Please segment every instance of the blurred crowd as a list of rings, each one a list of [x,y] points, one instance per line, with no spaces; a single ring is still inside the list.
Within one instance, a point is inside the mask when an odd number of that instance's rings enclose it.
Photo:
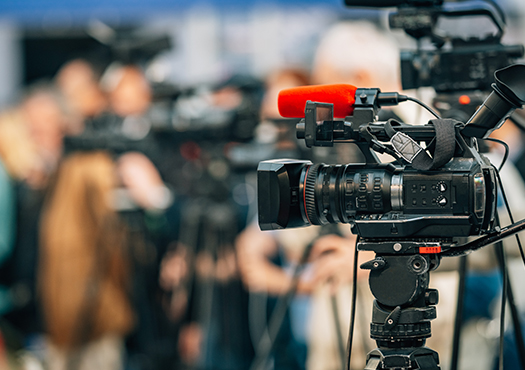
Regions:
[[[355,238],[347,227],[322,227],[261,233],[256,222],[256,167],[259,160],[288,157],[328,163],[348,163],[362,161],[361,154],[349,145],[308,150],[295,137],[295,120],[281,118],[277,109],[277,93],[284,88],[311,84],[348,83],[361,87],[378,87],[385,91],[401,91],[397,47],[387,34],[371,23],[345,22],[332,27],[321,40],[311,70],[289,67],[273,71],[263,82],[248,76],[235,76],[214,86],[161,95],[138,64],[115,62],[101,70],[96,65],[82,58],[66,62],[53,79],[29,86],[18,103],[0,113],[0,369],[100,370],[199,369],[249,369],[269,334],[269,318],[292,283],[292,273],[308,245],[313,249],[266,361],[273,369],[340,369],[348,331]],[[454,269],[446,266],[433,281],[443,294],[429,346],[440,352],[443,370],[448,368],[457,279]],[[364,368],[366,353],[376,345],[368,336],[372,301],[366,274],[360,269],[357,285],[359,300],[352,368]],[[485,296],[474,298],[472,317],[494,318],[492,307],[501,285],[497,278],[486,280]],[[413,123],[425,121],[426,114],[404,106],[382,113]],[[486,264],[480,270],[488,276],[493,276],[495,265]],[[486,339],[493,358],[492,338]],[[374,258],[361,252],[363,262]],[[360,49],[360,57],[351,54]]]

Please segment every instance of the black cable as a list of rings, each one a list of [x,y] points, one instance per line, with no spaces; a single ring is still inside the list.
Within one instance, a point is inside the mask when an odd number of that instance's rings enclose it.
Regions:
[[[347,349],[347,359],[346,370],[350,370],[351,355],[355,323],[355,319],[357,287],[357,280],[358,250],[357,246],[359,241],[359,236],[356,241],[355,247],[354,258],[353,271],[353,275],[351,311],[350,324],[348,340]]]
[[[503,186],[499,171],[495,171],[496,173],[497,178],[498,182],[505,205],[511,224],[515,223],[512,214]],[[518,246],[522,260],[525,266],[525,254],[518,234],[516,233],[515,235]]]
[[[504,256],[503,245],[502,241],[495,245],[498,254],[502,255],[502,262],[500,266],[502,271],[503,283],[501,307],[500,320],[500,327],[499,350],[499,360],[498,369],[503,370],[504,358],[504,343],[505,321],[505,312],[507,295],[508,281],[508,276]]]
[[[498,173],[502,169],[508,158],[509,154],[509,148],[508,144],[501,140],[488,137],[490,138],[485,138],[484,140],[490,141],[498,143],[503,146],[505,150],[503,159],[499,167],[498,168]]]
[[[414,102],[418,104],[424,108],[428,111],[438,119],[442,119],[441,118],[438,113],[429,106],[423,102],[416,98],[409,96],[407,96],[407,100]]]

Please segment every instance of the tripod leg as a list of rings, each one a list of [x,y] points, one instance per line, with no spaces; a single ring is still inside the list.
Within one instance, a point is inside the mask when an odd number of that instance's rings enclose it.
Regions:
[[[381,364],[381,360],[377,357],[373,356],[375,357],[370,357],[367,362],[366,367],[365,366],[364,370],[375,370],[380,369]]]
[[[417,356],[415,360],[417,364],[417,369],[426,370],[440,370],[440,368],[437,361],[436,360],[435,356],[430,353],[424,356]]]

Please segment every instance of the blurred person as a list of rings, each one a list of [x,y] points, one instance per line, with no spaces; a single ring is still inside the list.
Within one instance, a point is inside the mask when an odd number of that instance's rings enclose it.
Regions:
[[[38,167],[38,149],[35,143],[32,141],[30,129],[27,124],[23,111],[19,108],[14,107],[6,110],[0,113],[0,155],[8,172],[13,179],[17,181],[26,181],[31,182],[31,179]]]
[[[13,348],[13,341],[12,330],[6,331],[5,315],[11,312],[26,303],[17,291],[13,270],[17,266],[13,266],[13,258],[17,242],[18,213],[17,208],[17,187],[19,183],[30,178],[34,172],[35,161],[37,153],[31,142],[27,128],[20,110],[13,108],[0,113],[0,248],[0,315],[2,319],[0,323],[0,369],[8,368],[6,354],[10,351],[18,348]],[[7,352],[5,346],[9,346]]]
[[[343,21],[332,26],[321,37],[314,56],[311,74],[312,84],[348,84],[361,88],[379,88],[384,92],[396,92],[401,90],[401,84],[399,58],[399,49],[395,40],[385,31],[368,21]],[[338,163],[358,163],[364,161],[364,157],[355,145],[337,145],[335,149]],[[379,114],[379,120],[385,121],[391,118],[402,121],[408,116],[411,108],[409,105],[400,105],[392,108],[380,109]],[[380,161],[392,161],[392,156],[379,154]],[[319,153],[323,153],[324,148],[313,148]]]
[[[79,153],[71,155],[63,161],[49,194],[42,215],[40,242],[41,254],[39,266],[39,281],[45,330],[49,337],[48,366],[52,369],[123,369],[124,337],[133,329],[134,315],[130,302],[130,271],[127,232],[125,226],[112,206],[112,192],[117,186],[116,167],[110,156],[104,152]]]
[[[364,21],[358,21],[352,22],[348,21],[338,23],[327,30],[323,35],[315,53],[311,78],[313,84],[332,84],[347,83],[360,88],[379,88],[383,91],[399,91],[401,87],[399,59],[399,49],[394,39],[389,35],[370,22]]]
[[[293,229],[274,232],[262,232],[257,225],[249,225],[237,239],[238,256],[240,269],[244,282],[250,291],[272,297],[281,296],[288,292],[292,283],[291,270],[298,264],[305,249],[312,244],[305,272],[301,276],[297,288],[297,295],[289,308],[289,317],[286,317],[275,343],[275,368],[279,368],[279,357],[287,357],[281,352],[287,352],[287,356],[296,358],[295,368],[328,369],[340,367],[336,329],[340,331],[344,338],[345,332],[343,328],[335,326],[330,296],[338,295],[336,301],[339,310],[347,306],[341,306],[341,298],[349,299],[346,289],[352,278],[353,248],[355,244],[355,237],[345,230],[336,227],[337,231],[331,230],[326,234],[321,226],[297,230]],[[315,358],[317,350],[317,341],[323,341],[324,360],[320,361]],[[291,333],[294,339],[287,345],[286,338],[282,337],[287,325],[291,325]],[[338,311],[341,316],[336,318],[345,324],[349,312]],[[253,327],[254,332],[260,336],[264,333],[264,327]],[[361,347],[360,342],[354,347]],[[342,235],[339,231],[347,232]]]
[[[104,110],[87,119],[84,130],[79,137],[107,144],[114,153],[115,168],[121,186],[116,192],[116,206],[129,229],[131,241],[139,241],[139,245],[135,245],[129,255],[133,269],[131,297],[136,316],[136,324],[126,343],[130,366],[141,368],[161,368],[171,361],[175,353],[171,349],[171,327],[167,317],[161,312],[161,298],[163,293],[159,286],[158,279],[160,260],[176,232],[171,229],[177,229],[178,207],[174,191],[165,184],[165,173],[159,171],[159,164],[167,163],[173,172],[173,164],[169,162],[155,137],[150,132],[151,125],[148,115],[151,106],[152,92],[149,82],[139,65],[125,64],[115,62],[106,69],[100,81],[100,88],[106,99]]]
[[[132,65],[110,66],[104,77],[102,82],[104,88],[107,92],[111,110],[119,116],[124,117],[132,115],[140,115],[145,113],[151,105],[152,93],[151,88],[144,74],[139,67]]]
[[[180,147],[180,154],[186,161],[182,169],[176,173],[185,197],[180,209],[181,217],[178,235],[163,257],[159,279],[165,292],[165,309],[177,330],[179,361],[182,367],[209,369],[247,369],[253,357],[253,348],[247,328],[247,294],[240,280],[236,253],[233,245],[240,228],[244,228],[247,209],[245,195],[233,194],[240,188],[245,189],[246,168],[238,169],[228,153],[252,136],[260,99],[260,81],[247,76],[234,76],[198,97],[199,105],[191,109],[203,114],[190,117],[195,126],[181,135],[186,140]],[[179,101],[179,113],[184,116],[185,101]]]
[[[55,83],[58,89],[64,97],[66,103],[70,109],[71,130],[68,134],[78,134],[83,130],[85,121],[98,116],[106,110],[108,104],[107,99],[100,86],[98,77],[92,64],[85,60],[81,59],[76,59],[64,64],[55,77]]]
[[[295,260],[298,256],[289,256],[289,250],[284,251],[275,242],[273,238],[264,239],[270,235],[261,233],[256,226],[250,225],[239,235],[236,241],[236,248],[239,271],[243,282],[249,291],[249,328],[255,350],[263,336],[264,330],[259,326],[253,324],[266,322],[267,316],[275,307],[277,296],[284,294],[290,282],[289,275],[285,269],[289,264],[290,259]],[[260,120],[256,128],[255,143],[274,146],[270,155],[276,155],[281,152],[296,152],[297,144],[294,140],[290,140],[290,129],[292,124],[281,118],[277,108],[277,99],[279,91],[285,88],[308,84],[308,73],[299,68],[283,68],[270,73],[265,80],[265,89],[259,112]],[[272,355],[276,369],[304,369],[306,360],[306,340],[304,331],[295,325],[295,329],[292,321],[298,318],[299,312],[306,310],[309,304],[305,299],[294,299],[291,310],[298,314],[291,313],[286,315],[275,344],[275,349]],[[255,321],[254,316],[264,316]],[[269,294],[268,299],[264,299],[265,294]]]
[[[37,153],[36,148],[31,141],[26,125],[20,110],[14,108],[0,113],[0,170],[1,176],[0,207],[2,214],[0,225],[0,265],[11,255],[16,243],[16,231],[18,214],[17,209],[17,187],[19,183],[30,180],[35,173],[37,160]],[[1,288],[0,293],[0,315],[12,309],[12,297],[6,288]],[[6,271],[8,267],[6,265],[3,269],[4,274],[10,274]]]
[[[31,86],[18,106],[2,114],[0,119],[2,127],[2,151],[12,172],[13,179],[17,180],[15,184],[16,194],[12,199],[17,209],[14,216],[15,233],[13,250],[1,268],[0,273],[2,282],[9,287],[9,295],[12,307],[3,315],[3,323],[9,328],[7,341],[12,350],[26,349],[33,346],[35,340],[42,329],[36,298],[36,272],[38,261],[38,225],[41,207],[49,178],[55,170],[62,152],[62,138],[65,125],[63,110],[59,97],[53,88],[45,84]]]
[[[63,140],[68,124],[63,103],[58,93],[52,86],[43,84],[31,87],[20,105],[21,110],[29,130],[32,140],[37,148],[39,163],[39,171],[33,178],[29,179],[30,185],[36,188],[40,187],[44,187],[50,175],[55,171],[63,152]]]
[[[13,141],[12,145],[24,151],[23,155],[17,154],[17,161],[21,168],[25,168],[20,175],[20,180],[17,184],[16,198],[17,217],[16,246],[5,268],[6,279],[10,282],[16,303],[12,311],[5,316],[6,320],[12,325],[24,342],[29,343],[32,335],[41,331],[41,324],[36,303],[36,272],[38,261],[38,233],[40,212],[48,184],[49,179],[55,171],[61,157],[63,148],[63,137],[67,123],[65,112],[60,96],[52,86],[45,83],[30,86],[15,110],[9,115],[12,127],[16,127],[19,133],[19,141]],[[19,150],[10,150],[14,156]]]
[[[260,110],[260,118],[263,123],[266,120],[278,119],[282,118],[279,113],[278,106],[278,96],[280,91],[288,88],[309,85],[311,80],[307,71],[300,68],[293,68],[289,67],[276,70],[268,75],[265,80],[265,90]]]
[[[402,92],[400,65],[400,49],[396,40],[391,33],[368,21],[342,21],[331,27],[323,34],[315,53],[312,69],[312,84],[349,84],[361,88],[380,88],[382,92]],[[406,102],[393,107],[381,108],[379,120],[386,120],[390,118],[400,119],[404,122],[411,124],[423,124],[435,117],[417,104]],[[430,102],[434,94],[433,89],[420,89],[409,93],[422,93],[423,100]]]
[[[107,106],[105,111],[90,122],[86,128],[92,130],[105,130],[111,133],[117,134],[132,140],[142,140],[150,133],[151,123],[147,117],[152,101],[152,90],[150,84],[140,66],[129,64],[126,65],[115,62],[106,69],[100,81],[101,88],[107,98]]]

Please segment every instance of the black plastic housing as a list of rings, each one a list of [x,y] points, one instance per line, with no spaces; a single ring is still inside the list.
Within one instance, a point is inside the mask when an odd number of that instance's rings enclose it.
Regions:
[[[353,225],[352,232],[364,238],[382,238],[395,239],[416,237],[421,238],[447,238],[474,235],[490,230],[493,225],[496,200],[495,175],[491,167],[471,158],[454,158],[446,166],[434,171],[418,171],[412,168],[383,164],[312,165],[310,161],[276,160],[261,162],[258,169],[259,223],[262,230],[266,230],[334,223],[349,223]]]
[[[284,159],[259,162],[257,178],[259,223],[261,230],[270,230],[299,227],[310,225],[303,219],[299,205],[299,192],[300,178],[304,167],[313,164],[309,161],[303,161]]]

